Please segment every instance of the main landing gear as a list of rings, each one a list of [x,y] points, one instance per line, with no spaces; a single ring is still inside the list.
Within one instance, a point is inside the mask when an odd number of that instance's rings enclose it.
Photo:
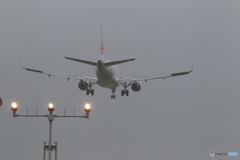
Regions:
[[[124,96],[125,93],[127,97],[129,94],[129,90],[125,89],[129,86],[126,85],[126,83],[123,84],[124,90],[121,91],[121,95]]]
[[[90,82],[89,85],[89,86],[86,91],[86,94],[89,95],[89,94],[94,95],[94,89],[92,89],[92,86],[95,84]]]
[[[86,92],[87,95],[92,94],[90,95],[94,95],[94,89],[87,89]]]
[[[123,97],[125,93],[127,97],[129,94],[129,90],[123,90],[122,89],[121,94]]]

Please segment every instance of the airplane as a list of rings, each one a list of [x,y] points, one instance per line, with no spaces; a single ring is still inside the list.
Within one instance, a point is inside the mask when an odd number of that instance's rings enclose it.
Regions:
[[[141,89],[141,83],[139,82],[143,81],[147,82],[149,80],[161,79],[165,79],[171,77],[186,75],[192,72],[193,68],[193,64],[191,70],[183,72],[180,72],[169,74],[162,76],[148,76],[140,77],[126,78],[122,78],[122,74],[121,70],[115,65],[133,61],[136,59],[134,58],[115,61],[107,61],[104,57],[104,52],[102,34],[101,32],[101,59],[96,62],[88,61],[80,59],[68,57],[65,57],[66,59],[86,64],[91,65],[96,67],[96,72],[95,70],[96,77],[92,77],[73,75],[62,75],[56,74],[46,71],[45,71],[29,68],[24,67],[21,62],[21,58],[20,61],[21,67],[26,70],[39,73],[46,74],[50,77],[53,75],[54,76],[66,77],[68,81],[71,77],[76,79],[80,81],[78,84],[79,89],[86,92],[87,95],[94,95],[94,89],[92,89],[93,85],[98,85],[102,87],[111,89],[112,92],[111,99],[115,99],[116,98],[115,93],[116,89],[120,86],[123,86],[123,89],[121,91],[121,96],[125,96],[123,95],[129,96],[129,92],[128,87],[131,86],[131,89],[135,92],[139,92]]]

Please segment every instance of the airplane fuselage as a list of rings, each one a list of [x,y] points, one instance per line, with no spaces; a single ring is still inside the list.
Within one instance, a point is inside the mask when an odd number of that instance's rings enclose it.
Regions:
[[[120,79],[122,75],[121,71],[118,67],[114,66],[105,66],[103,61],[101,60],[99,60],[97,64],[96,72],[97,80],[97,84],[103,87],[108,88],[112,88],[110,89],[117,88],[119,85],[118,80]]]

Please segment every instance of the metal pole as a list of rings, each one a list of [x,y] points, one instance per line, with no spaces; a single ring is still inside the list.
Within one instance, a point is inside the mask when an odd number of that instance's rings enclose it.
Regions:
[[[43,147],[44,151],[43,160],[45,160],[46,147],[46,142],[44,142],[44,149]]]
[[[57,142],[55,142],[55,160],[57,160]]]
[[[51,145],[52,139],[52,124],[53,118],[54,118],[52,114],[50,113],[48,118],[49,122],[49,148],[48,146],[49,152],[49,156],[48,160],[51,160],[51,153],[52,149]]]
[[[84,118],[88,119],[89,117],[89,113],[91,110],[91,108],[89,104],[88,103],[88,107],[85,107],[85,109],[86,115],[82,116],[75,116],[75,108],[74,111],[73,116],[66,116],[65,113],[65,107],[64,110],[64,115],[53,115],[54,108],[52,104],[50,105],[49,106],[48,111],[49,109],[49,114],[47,115],[38,115],[38,110],[37,108],[36,115],[28,115],[28,108],[26,114],[27,115],[22,115],[16,114],[17,109],[17,105],[15,102],[12,106],[13,115],[14,119],[16,117],[48,117],[49,125],[49,141],[47,145],[47,142],[44,142],[44,147],[43,160],[47,159],[46,158],[46,154],[47,150],[49,151],[48,160],[51,160],[51,151],[55,150],[55,160],[57,160],[57,142],[55,142],[55,146],[52,146],[52,123],[54,119],[54,117],[62,117],[79,118]]]
[[[48,121],[50,122],[49,133],[49,149],[48,147],[49,151],[49,160],[51,160],[51,149],[52,151],[51,147],[51,143],[52,137],[51,138],[52,134],[52,121]]]

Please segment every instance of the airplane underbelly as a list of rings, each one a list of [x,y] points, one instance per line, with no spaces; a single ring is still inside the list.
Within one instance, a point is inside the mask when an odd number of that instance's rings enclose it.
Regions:
[[[98,78],[98,83],[97,81],[98,85],[99,85],[103,87],[110,88],[115,88],[119,85],[118,84],[116,80],[112,71],[110,70],[98,70],[96,71],[96,75]]]

